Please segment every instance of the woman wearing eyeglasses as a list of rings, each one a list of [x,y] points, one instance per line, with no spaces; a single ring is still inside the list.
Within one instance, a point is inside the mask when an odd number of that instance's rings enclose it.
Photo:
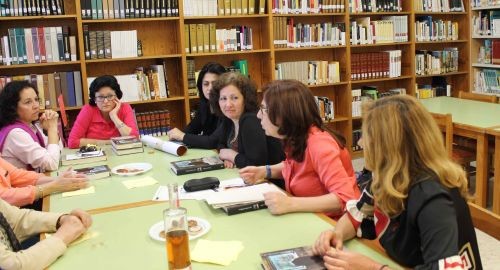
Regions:
[[[231,168],[236,167],[241,168],[246,166],[255,165],[275,164],[280,162],[285,158],[279,141],[273,138],[266,136],[262,128],[256,115],[258,110],[256,91],[256,87],[254,83],[244,75],[235,72],[223,73],[213,84],[213,87],[210,93],[210,103],[216,114],[222,118],[222,122],[217,129],[210,137],[216,138],[217,144],[213,146],[219,148],[219,157],[223,160],[226,167]]]
[[[36,170],[40,172],[47,171],[57,170],[59,165],[61,146],[58,133],[58,114],[51,110],[45,110],[40,116],[40,105],[37,91],[35,86],[27,81],[14,81],[5,85],[4,89],[0,91],[0,151],[2,158],[17,167],[32,170]],[[47,131],[47,136],[43,134],[42,130]]]
[[[303,84],[295,80],[272,81],[263,88],[264,96],[258,116],[266,135],[282,140],[287,159],[280,163],[270,166],[249,166],[238,171],[246,183],[255,183],[265,179],[284,179],[286,188],[291,196],[276,192],[264,193],[265,202],[272,214],[279,215],[294,212],[322,212],[335,219],[339,218],[344,213],[347,201],[357,198],[360,194],[356,183],[349,153],[340,137],[327,131],[319,114],[318,107],[310,90]]]
[[[95,79],[91,84],[89,88],[89,104],[83,106],[71,130],[68,140],[68,148],[77,148],[89,144],[108,144],[111,137],[124,136],[130,135],[135,136],[139,135],[133,111],[130,105],[119,101],[123,94],[115,77],[110,75],[105,75]]]

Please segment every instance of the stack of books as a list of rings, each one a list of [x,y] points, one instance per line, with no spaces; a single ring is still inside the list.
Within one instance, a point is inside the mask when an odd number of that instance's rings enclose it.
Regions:
[[[140,153],[144,152],[143,144],[142,143],[139,138],[138,138],[134,136],[123,136],[121,137],[115,137],[111,138],[112,149],[115,154],[119,156],[123,155],[136,153]]]
[[[99,161],[103,161],[107,160],[106,153],[102,150],[100,149],[96,151],[86,152],[81,152],[79,151],[75,153],[71,154],[67,154],[63,156],[61,160],[61,164],[64,166],[72,165],[81,164],[91,163]]]

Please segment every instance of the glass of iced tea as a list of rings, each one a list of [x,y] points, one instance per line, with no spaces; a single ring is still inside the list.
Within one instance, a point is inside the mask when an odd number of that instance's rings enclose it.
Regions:
[[[177,207],[176,198],[174,194],[172,194],[170,208],[164,211],[164,224],[166,235],[166,246],[169,270],[178,270],[191,269],[191,264],[189,250],[189,239],[187,217],[187,213],[185,208]],[[176,185],[172,188],[176,189]],[[172,187],[168,186],[170,190]]]

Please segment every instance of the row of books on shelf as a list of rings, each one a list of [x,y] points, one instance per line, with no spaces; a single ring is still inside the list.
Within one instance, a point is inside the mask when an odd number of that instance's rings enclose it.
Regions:
[[[402,11],[402,0],[349,0],[349,9],[350,13],[374,12],[398,12]]]
[[[387,77],[392,78],[401,76],[401,64],[402,50],[390,50],[386,51],[365,53],[355,53],[351,55],[351,80],[359,80],[381,78]]]
[[[186,53],[197,53],[218,52],[241,51],[253,49],[252,27],[246,26],[233,26],[228,29],[216,29],[216,23],[211,23],[209,24],[184,24],[185,38],[185,49]]]
[[[119,58],[136,57],[141,56],[138,47],[137,30],[119,31],[102,30],[94,31],[89,31],[88,25],[83,25],[83,31],[84,45],[85,59],[104,59]]]
[[[345,11],[345,7],[344,0],[295,0],[297,1],[289,0],[272,0],[272,14],[306,14],[329,13],[339,13]]]
[[[352,45],[365,44],[377,44],[399,42],[408,42],[408,16],[385,16],[380,20],[372,21],[370,17],[364,17],[351,21],[350,25],[351,43]]]
[[[445,20],[439,19],[435,19],[431,16],[422,16],[416,18],[415,27],[415,31],[416,41],[435,41],[454,40],[458,40],[459,34],[459,27],[458,22],[454,21]]]
[[[45,74],[37,74],[13,76],[0,76],[0,90],[3,89],[4,85],[11,81],[18,80],[25,80],[29,81],[36,86],[40,100],[40,109],[53,109],[58,108],[57,98],[62,94],[65,106],[82,106],[83,102],[82,91],[82,83],[80,71],[70,71],[68,72],[57,72]]]
[[[184,16],[216,16],[243,15],[264,14],[266,10],[266,0],[184,0]]]
[[[451,88],[436,87],[436,86],[426,84],[424,85],[417,84],[415,91],[417,100],[418,99],[426,99],[441,96],[450,96],[446,94],[451,91]]]
[[[477,15],[472,16],[472,28],[474,35],[497,37],[500,36],[500,10],[480,10]]]
[[[121,100],[125,102],[155,100],[166,98],[169,96],[168,89],[168,81],[166,73],[166,67],[163,65],[151,65],[148,67],[137,67],[134,74],[115,75],[116,78],[122,90],[123,94]],[[94,77],[87,77],[88,86],[96,78]]]
[[[492,69],[483,69],[481,70],[475,70],[474,75],[474,89],[476,92],[494,94],[500,94],[500,70]]]
[[[284,62],[276,64],[275,71],[276,79],[294,79],[300,81],[306,85],[316,85],[336,83],[340,82],[340,66],[338,61],[296,61],[294,62]]]
[[[158,111],[140,112],[135,113],[138,129],[139,127],[139,133],[141,137],[147,135],[156,137],[161,136],[166,136],[167,132],[170,128],[170,112],[167,110],[156,110]]]
[[[77,61],[77,48],[75,36],[69,36],[69,27],[65,26],[59,27],[42,27],[20,28],[9,28],[7,36],[0,36],[0,65],[7,65],[28,64],[54,62],[67,61]]]
[[[465,11],[464,7],[463,0],[415,0],[414,7],[415,11],[422,12],[461,12]]]
[[[484,40],[484,45],[480,46],[478,54],[477,61],[478,63],[487,64],[500,64],[500,40]]]
[[[459,53],[458,48],[454,47],[449,48],[444,48],[444,50],[436,51],[421,50],[417,50],[415,54],[415,63],[416,67],[415,71],[416,75],[422,75],[443,74],[458,71],[459,63]]]
[[[64,15],[64,0],[32,0],[28,1],[24,0],[5,0],[0,2],[0,17],[17,16],[34,16],[57,15]]]
[[[327,22],[311,24],[295,23],[294,18],[280,17],[273,17],[274,47],[277,48],[292,48],[307,47],[330,46],[334,46],[345,45],[345,23],[337,23]]]
[[[112,19],[135,18],[160,17],[178,16],[179,12],[179,7],[178,0],[102,0],[80,0],[81,4],[81,15],[83,20],[102,19]]]
[[[334,101],[328,98],[329,97],[319,96],[314,96],[317,105],[319,110],[320,117],[325,121],[333,120],[335,118],[334,105]]]
[[[362,113],[362,103],[368,100],[376,100],[382,98],[386,96],[399,95],[406,95],[406,88],[395,88],[389,89],[384,92],[379,92],[377,86],[362,86],[361,88],[353,89],[351,90],[352,100],[352,117],[360,117]],[[357,142],[354,139],[353,142]]]
[[[482,7],[489,7],[493,6],[500,5],[500,0],[471,0],[471,7],[475,8]]]

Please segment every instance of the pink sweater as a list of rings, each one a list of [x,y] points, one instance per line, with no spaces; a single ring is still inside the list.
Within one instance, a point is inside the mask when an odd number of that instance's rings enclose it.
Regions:
[[[82,107],[72,128],[68,140],[68,148],[78,148],[80,144],[80,139],[85,138],[101,140],[108,140],[112,137],[116,137],[120,136],[120,132],[112,121],[106,121],[103,117],[98,107],[89,105],[88,104]],[[132,129],[130,135],[134,136],[138,136],[139,134],[135,119],[134,114],[130,105],[122,102],[119,112],[118,110],[118,118],[123,121],[126,125]]]
[[[4,158],[0,158],[0,196],[2,199],[15,206],[23,206],[34,202],[35,196],[35,185],[39,178],[44,175],[33,171],[28,171],[23,169],[17,168],[3,159]]]

